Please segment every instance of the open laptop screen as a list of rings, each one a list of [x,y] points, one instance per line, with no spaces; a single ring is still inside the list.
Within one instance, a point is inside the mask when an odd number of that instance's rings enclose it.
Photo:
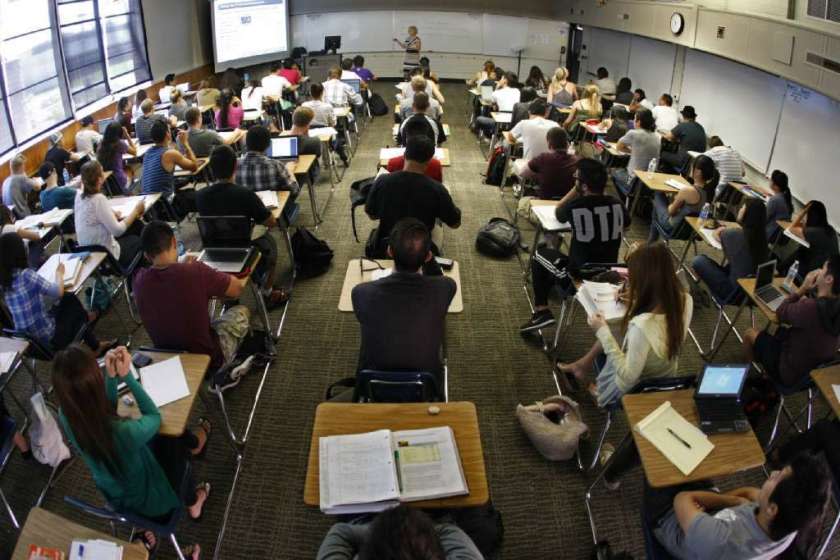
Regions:
[[[284,137],[271,138],[270,157],[275,158],[298,158],[298,144],[299,138],[296,136],[288,136]]]
[[[719,365],[710,365],[705,367],[696,392],[696,396],[701,397],[728,397],[737,398],[740,394],[747,376],[749,365],[741,364]]]
[[[492,96],[494,90],[493,86],[489,85],[482,85],[480,87],[481,99],[485,101],[492,101],[493,97]]]
[[[361,89],[361,84],[360,80],[354,79],[342,79],[341,81],[346,84],[352,87],[355,93],[360,93]]]
[[[772,283],[776,264],[776,260],[771,260],[758,266],[756,274],[756,290]]]

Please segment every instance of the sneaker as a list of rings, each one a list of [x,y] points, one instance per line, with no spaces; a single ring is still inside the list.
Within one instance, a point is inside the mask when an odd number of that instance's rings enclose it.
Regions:
[[[615,448],[611,443],[606,443],[602,446],[599,458],[599,462],[602,467],[604,467],[615,452]],[[609,480],[605,474],[603,478],[604,485],[608,490],[613,491],[617,490],[620,486],[620,481],[615,481]]]
[[[240,383],[242,376],[233,377],[233,376],[230,372],[224,376],[224,378],[217,383],[211,384],[209,388],[209,392],[213,394],[217,394],[222,393],[236,386]]]
[[[240,379],[246,375],[250,370],[255,361],[256,355],[251,355],[240,364],[233,369],[230,373],[230,377],[236,379]]]
[[[528,333],[533,332],[551,325],[556,322],[552,313],[548,308],[534,313],[529,321],[520,327],[520,333]]]

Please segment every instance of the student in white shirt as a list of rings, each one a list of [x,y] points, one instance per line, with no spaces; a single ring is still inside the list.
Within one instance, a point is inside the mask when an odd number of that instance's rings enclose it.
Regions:
[[[275,62],[271,67],[271,72],[261,80],[261,84],[264,90],[264,95],[278,100],[282,97],[283,91],[292,87],[289,81],[285,78],[277,74],[280,66]]]
[[[324,88],[321,84],[313,83],[310,87],[310,95],[312,99],[303,103],[302,106],[312,109],[315,114],[313,124],[324,127],[334,127],[337,121],[334,109],[332,105],[323,101]]]
[[[703,153],[713,160],[720,175],[719,184],[716,189],[716,198],[722,194],[730,181],[736,181],[744,178],[745,168],[741,156],[737,151],[730,147],[725,145],[720,137],[716,136],[712,136],[709,141],[709,145],[710,149]]]
[[[506,140],[512,145],[521,139],[523,144],[523,157],[517,160],[517,175],[520,168],[525,166],[532,159],[549,150],[547,139],[547,134],[550,129],[559,127],[558,123],[545,118],[548,112],[548,106],[544,100],[537,99],[529,105],[529,118],[521,121],[510,131],[504,133]]]
[[[412,77],[410,84],[412,95],[404,98],[400,103],[400,117],[403,121],[413,113],[412,108],[414,95],[421,92],[426,93],[429,97],[429,109],[426,114],[433,119],[437,120],[442,116],[443,110],[439,102],[431,97],[428,92],[427,81],[421,75]]]
[[[172,90],[176,88],[173,84],[175,79],[175,74],[170,73],[165,76],[164,83],[165,84],[159,91],[159,98],[161,103],[169,103]]]
[[[677,111],[673,106],[673,99],[671,95],[664,92],[658,101],[658,105],[651,110],[656,123],[656,130],[660,132],[664,131],[669,132],[679,124],[679,115]]]
[[[607,100],[614,101],[616,94],[616,84],[614,80],[609,77],[609,73],[606,68],[600,66],[596,72],[597,78],[593,83],[598,86],[601,96]]]
[[[645,109],[652,112],[654,108],[653,102],[646,98],[646,94],[644,90],[638,87],[634,92],[634,97],[629,106],[629,111],[634,113],[642,109]]]
[[[352,87],[340,80],[342,70],[338,67],[332,67],[329,71],[329,79],[322,84],[324,89],[324,100],[336,107],[345,107],[351,104],[355,106],[361,106],[363,102],[361,95],[355,92]]]
[[[81,129],[75,134],[75,140],[76,152],[82,154],[95,154],[97,147],[102,140],[102,136],[95,127],[95,122],[92,116],[86,116],[80,121]]]
[[[366,85],[366,83],[357,73],[353,71],[353,63],[352,59],[349,58],[342,60],[341,65],[342,71],[340,79],[343,80],[359,80],[361,84]]]
[[[241,99],[243,110],[262,110],[265,94],[265,88],[262,87],[259,80],[254,79],[241,91]]]
[[[517,75],[511,72],[506,72],[497,84],[497,88],[492,95],[496,110],[500,112],[507,112],[512,113],[515,104],[520,101],[521,91],[509,85],[518,83]],[[482,131],[488,136],[492,135],[496,125],[495,121],[490,117],[480,116],[475,119],[477,128]]]

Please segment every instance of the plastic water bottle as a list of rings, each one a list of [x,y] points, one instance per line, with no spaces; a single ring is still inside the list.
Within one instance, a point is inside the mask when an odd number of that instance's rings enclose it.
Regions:
[[[711,214],[711,204],[707,202],[702,208],[699,216],[700,220],[701,226],[705,227],[708,220]]]
[[[792,291],[795,285],[794,282],[798,274],[799,264],[798,260],[791,265],[789,269],[783,285],[787,291]]]
[[[652,158],[649,163],[648,168],[648,175],[649,179],[653,179],[653,175],[656,171],[658,164],[658,159],[656,158]]]
[[[186,249],[185,245],[182,240],[180,230],[175,228],[174,234],[176,241],[177,253],[179,262],[186,253]]]
[[[65,168],[63,171],[63,175],[64,183],[65,185],[69,184],[71,179],[68,170]]]

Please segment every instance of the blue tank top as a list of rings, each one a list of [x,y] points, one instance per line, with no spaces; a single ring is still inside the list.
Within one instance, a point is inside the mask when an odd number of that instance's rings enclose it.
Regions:
[[[172,193],[174,190],[174,174],[165,170],[162,166],[162,156],[169,149],[158,146],[154,146],[146,152],[143,158],[142,175],[142,194],[167,193]]]

